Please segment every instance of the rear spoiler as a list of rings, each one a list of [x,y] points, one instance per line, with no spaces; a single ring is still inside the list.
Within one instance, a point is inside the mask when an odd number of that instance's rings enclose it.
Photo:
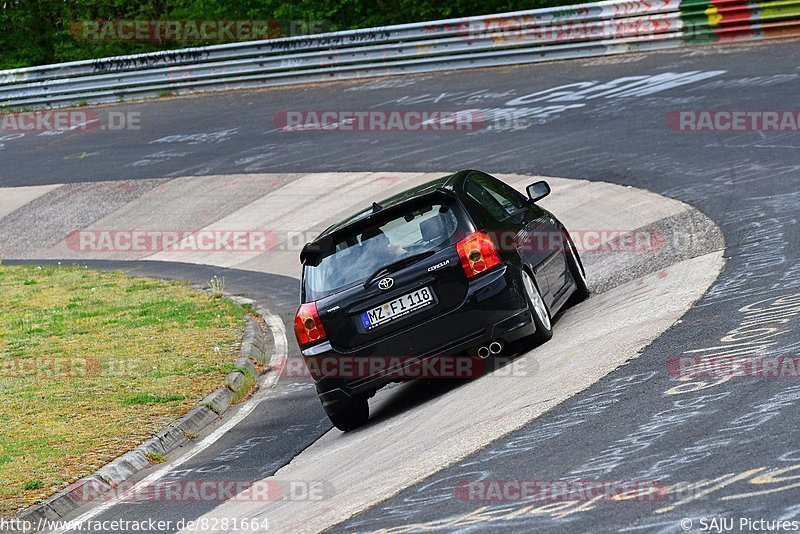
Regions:
[[[305,263],[306,258],[308,257],[309,251],[311,244],[312,243],[308,242],[302,247],[300,254],[300,260],[301,264]]]
[[[306,243],[301,250],[300,255],[300,260],[301,264],[305,264],[307,260],[317,253],[320,252],[333,245],[333,235],[327,235],[313,242]]]

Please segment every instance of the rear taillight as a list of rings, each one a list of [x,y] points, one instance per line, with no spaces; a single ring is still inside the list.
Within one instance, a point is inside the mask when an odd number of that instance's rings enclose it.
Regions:
[[[457,243],[456,247],[465,273],[467,278],[471,278],[500,264],[501,262],[499,255],[491,238],[486,234],[482,232],[475,232]]]
[[[296,336],[298,343],[301,347],[326,339],[327,336],[318,314],[315,301],[305,304],[301,304],[296,313],[294,323]]]

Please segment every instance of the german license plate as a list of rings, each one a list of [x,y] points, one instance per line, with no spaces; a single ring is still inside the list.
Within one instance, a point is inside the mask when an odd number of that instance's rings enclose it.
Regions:
[[[371,329],[402,317],[414,311],[429,305],[434,301],[433,294],[429,287],[425,287],[401,296],[372,309],[362,313],[361,317],[364,328]]]

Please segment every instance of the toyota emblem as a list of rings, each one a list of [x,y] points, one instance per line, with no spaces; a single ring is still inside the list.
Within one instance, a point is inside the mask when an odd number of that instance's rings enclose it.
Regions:
[[[380,289],[385,291],[393,287],[394,283],[394,282],[393,278],[389,277],[388,277],[381,279],[378,283],[379,290]]]

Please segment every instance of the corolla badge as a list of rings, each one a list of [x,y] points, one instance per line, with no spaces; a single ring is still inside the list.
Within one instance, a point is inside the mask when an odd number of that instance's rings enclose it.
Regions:
[[[387,278],[382,278],[378,283],[379,290],[380,289],[385,291],[393,287],[394,283],[394,282],[393,278],[389,277],[385,277]]]
[[[432,266],[427,269],[428,273],[438,269],[450,264],[450,260],[449,259]]]

